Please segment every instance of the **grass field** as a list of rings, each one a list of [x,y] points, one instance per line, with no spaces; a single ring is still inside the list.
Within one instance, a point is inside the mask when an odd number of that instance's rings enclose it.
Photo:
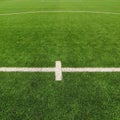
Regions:
[[[0,67],[54,67],[55,61],[60,60],[64,67],[120,67],[120,14],[82,13],[51,13],[39,13],[29,14],[7,15],[1,15],[2,14],[36,11],[80,11],[107,12],[120,13],[120,0],[46,0],[0,0],[0,62]],[[57,83],[54,79],[54,73],[0,73],[0,120],[120,120],[120,73],[63,73],[63,80]]]

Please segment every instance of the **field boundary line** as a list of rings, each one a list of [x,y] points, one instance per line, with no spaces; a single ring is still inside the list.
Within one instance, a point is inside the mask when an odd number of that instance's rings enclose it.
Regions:
[[[100,11],[102,12],[98,11],[75,11],[69,10],[71,11],[67,10],[69,11],[63,11],[59,10],[61,11],[29,11],[23,12],[9,13],[0,13],[0,16],[4,16],[13,15],[28,14],[42,13],[85,13],[98,14],[113,14],[120,15],[120,13],[118,12],[104,12]]]
[[[54,72],[55,74],[55,80],[57,81],[61,81],[62,79],[62,73],[65,72],[69,72],[67,73],[74,72],[82,72],[80,73],[85,72],[92,72],[90,73],[96,72],[94,73],[101,72],[110,72],[108,73],[113,72],[120,72],[120,68],[114,67],[105,68],[103,67],[98,68],[90,67],[89,68],[85,67],[81,68],[83,67],[79,68],[66,67],[62,67],[62,65],[61,61],[56,61],[55,66],[55,67],[38,68],[22,67],[0,67],[0,72]]]

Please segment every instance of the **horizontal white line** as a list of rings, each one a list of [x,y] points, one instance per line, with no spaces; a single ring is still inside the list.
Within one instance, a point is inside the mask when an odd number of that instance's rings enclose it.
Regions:
[[[120,68],[62,68],[62,72],[120,72]]]
[[[15,67],[16,68],[12,67],[0,67],[0,72],[56,72],[57,69],[58,71],[58,69],[54,68],[29,68],[25,67],[21,68],[17,67],[19,68]],[[120,72],[120,68],[63,68],[65,67],[61,68],[61,71],[64,72]],[[60,70],[60,66],[59,69],[58,73]]]
[[[55,72],[55,68],[29,68],[25,67],[21,68],[17,67],[19,68],[15,67],[16,68],[12,67],[1,67],[0,70],[0,72]]]
[[[1,13],[0,16],[4,16],[13,15],[25,14],[29,14],[42,13],[85,13],[98,14],[113,14],[120,15],[120,13],[118,12],[107,12],[93,11],[75,11],[69,10],[71,11],[67,10],[69,11],[29,11],[23,12],[9,13]]]
[[[37,68],[23,67],[0,67],[0,72],[53,72],[55,73],[55,77],[56,81],[61,81],[62,79],[62,72],[120,72],[120,68],[114,68],[116,67],[110,68],[76,68],[62,67],[62,65],[61,61],[56,61],[56,63],[55,67],[41,68]]]

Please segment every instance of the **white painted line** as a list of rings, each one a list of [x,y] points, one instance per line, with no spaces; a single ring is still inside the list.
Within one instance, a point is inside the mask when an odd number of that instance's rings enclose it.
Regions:
[[[62,72],[120,72],[120,68],[62,68]]]
[[[12,68],[10,67],[0,67],[0,72],[55,72],[55,68],[29,68],[25,67],[21,68],[17,67],[13,68],[15,67]]]
[[[61,81],[62,79],[62,68],[61,61],[56,61],[56,69],[55,73],[56,81]]]
[[[57,10],[59,11],[29,11],[23,12],[9,13],[1,13],[0,16],[4,16],[13,15],[28,14],[32,14],[41,13],[84,13],[97,14],[111,14],[120,15],[120,13],[118,12],[109,12],[95,11],[74,11],[72,10],[68,11],[70,10],[66,11],[61,11]]]
[[[93,67],[89,68],[75,68],[63,67],[62,69],[62,66],[61,61],[56,61],[56,63],[55,67],[51,68],[53,67],[43,68],[36,68],[22,67],[0,67],[0,72],[53,72],[55,73],[55,77],[56,81],[61,81],[62,79],[62,72],[120,72],[120,68],[114,68],[116,67],[108,68],[91,68]]]

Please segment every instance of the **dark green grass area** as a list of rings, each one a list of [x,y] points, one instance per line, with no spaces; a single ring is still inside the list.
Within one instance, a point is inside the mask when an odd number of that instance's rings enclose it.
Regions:
[[[26,14],[6,16],[0,16],[0,67],[55,67],[55,61],[60,60],[64,67],[120,67],[120,14],[108,14],[74,13],[37,13],[35,14]],[[63,73],[63,80],[59,82],[55,82],[54,73],[0,73],[0,120],[120,120],[120,73]],[[120,1],[116,0],[87,0],[81,1],[75,0],[74,2],[71,0],[52,1],[48,0],[47,1],[33,0],[0,0],[0,13],[7,13],[27,11],[48,10],[76,10],[93,11],[120,12]]]
[[[118,73],[96,73],[83,73],[77,74],[79,73],[64,74],[64,80],[60,82],[55,82],[54,80],[54,76],[53,74],[49,74],[43,73],[45,74],[35,73],[31,74],[23,73],[0,73],[0,80],[1,78],[0,87],[0,119],[4,120],[8,119],[13,120],[44,120],[42,119],[49,120],[64,120],[68,119],[72,120],[76,120],[80,119],[85,120],[119,120],[120,116],[119,112],[120,110],[120,95],[119,97],[120,89],[120,74]]]

